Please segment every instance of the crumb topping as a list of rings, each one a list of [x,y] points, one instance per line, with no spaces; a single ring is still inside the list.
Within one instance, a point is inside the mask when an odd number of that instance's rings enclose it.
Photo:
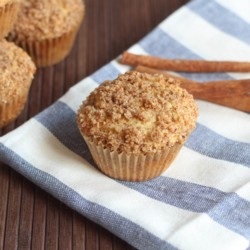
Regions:
[[[79,26],[82,20],[84,12],[84,6],[82,0],[22,0],[21,5],[21,9],[16,23],[13,30],[10,34],[10,38],[16,37],[19,39],[40,40],[49,38],[54,37],[58,37],[65,33],[70,31],[74,28]]]
[[[119,76],[116,80],[110,81],[106,81],[93,91],[80,107],[78,113],[78,125],[82,134],[98,145],[102,145],[112,151],[124,152],[137,154],[142,153],[154,153],[176,143],[184,143],[190,133],[195,127],[196,121],[198,114],[198,109],[192,96],[185,90],[179,87],[179,82],[171,78],[167,78],[160,74],[153,75],[131,71]]]
[[[25,51],[18,47],[13,43],[2,40],[0,43],[0,103],[8,103],[12,98],[14,96],[18,95],[18,93],[22,91],[23,88],[28,87],[30,83],[30,79],[32,79],[36,69],[34,64],[31,59]]]

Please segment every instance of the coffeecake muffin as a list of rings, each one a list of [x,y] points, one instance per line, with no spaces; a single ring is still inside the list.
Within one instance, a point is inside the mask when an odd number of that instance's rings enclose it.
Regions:
[[[6,125],[18,116],[22,110],[26,102],[29,90],[35,71],[35,66],[28,54],[20,48],[13,43],[2,40],[0,43],[0,128]]]
[[[38,67],[48,66],[56,63],[65,58],[69,53],[72,47],[78,30],[84,15],[84,6],[82,0],[22,0],[21,8],[16,22],[12,31],[8,37],[8,40],[14,41],[19,46],[26,50]]]
[[[198,112],[198,108],[192,96],[185,90],[179,87],[179,83],[169,77],[169,79],[160,74],[154,75],[132,71],[119,76],[116,80],[110,81],[106,81],[91,93],[79,108],[77,120],[80,131],[86,142],[98,167],[102,172],[111,177],[123,180],[132,181],[144,181],[158,176],[165,171],[174,159],[191,132],[195,127]]]
[[[20,5],[20,1],[18,0],[0,0],[0,40],[8,34],[11,30],[16,20]]]

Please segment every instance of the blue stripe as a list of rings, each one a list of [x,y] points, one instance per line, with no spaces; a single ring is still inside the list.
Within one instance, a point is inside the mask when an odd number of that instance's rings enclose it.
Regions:
[[[61,201],[88,218],[104,227],[129,243],[139,249],[146,249],[153,250],[158,249],[175,250],[176,248],[170,244],[160,239],[147,231],[143,228],[109,209],[85,199],[72,189],[51,175],[38,169],[34,168],[34,167],[1,143],[0,144],[0,152],[4,153],[1,160],[11,166],[21,174]]]
[[[106,80],[112,80],[116,78],[117,78],[118,74],[120,73],[113,65],[109,63],[104,66],[91,75],[91,78],[95,81],[100,84]]]
[[[212,218],[219,223],[250,239],[249,231],[250,215],[247,210],[250,210],[250,203],[241,198],[236,193],[231,193],[227,194],[218,190],[208,187],[203,186],[163,177],[159,177],[151,181],[143,183],[132,184],[125,184],[155,199],[159,199],[164,202],[185,209],[197,212],[206,212]],[[61,141],[74,152],[78,153],[87,160],[91,157],[78,131],[75,117],[76,115],[65,103],[58,102],[53,105],[54,109],[46,110],[47,114],[42,117],[41,114],[37,116],[37,120],[43,124],[47,128]],[[220,142],[224,145],[232,145],[232,149],[229,153],[228,157],[232,157],[234,161],[238,159],[244,160],[243,158],[236,158],[244,151],[245,144],[232,141],[217,134],[201,125],[198,124],[197,132],[194,132],[187,144],[191,145],[194,147],[206,149],[206,152],[213,154],[220,150]],[[243,163],[247,165],[249,159],[249,155]],[[174,192],[171,195],[165,190],[170,189]],[[58,126],[52,124],[60,124],[61,130],[57,130]],[[64,115],[59,115],[57,110],[61,110]],[[228,209],[230,209],[230,215],[228,215]],[[209,143],[213,142],[212,147]],[[180,194],[181,198],[177,199]],[[77,132],[77,135],[72,134]],[[226,151],[223,148],[222,152]],[[151,190],[148,186],[151,185]]]
[[[241,18],[215,1],[199,0],[195,0],[186,6],[218,29],[235,37],[236,37],[244,42],[248,44],[250,44],[250,25],[245,21]],[[250,7],[249,9],[249,14],[250,12]]]
[[[228,161],[244,165],[245,166],[250,167],[250,144],[231,140],[220,135],[206,127],[198,123],[197,124],[196,129],[190,136],[188,140],[185,145],[187,147],[195,151],[207,156],[214,158]]]
[[[166,58],[197,59],[203,59],[201,57],[182,45],[168,34],[163,31],[158,27],[153,30],[150,34],[140,41],[139,44],[146,52],[152,55],[160,57]],[[198,81],[211,81],[229,79],[233,79],[228,74],[222,73],[198,73],[200,74],[194,73],[181,73],[182,76]]]
[[[235,193],[225,193],[213,188],[203,186],[165,177],[159,177],[144,183],[120,182],[124,185],[140,192],[152,198],[177,207],[180,207],[187,210],[200,213],[206,213],[214,220],[249,239],[250,239],[250,203],[240,197]]]
[[[36,116],[35,115],[35,119],[45,126],[61,143],[65,145],[69,148],[74,150],[74,152],[83,157],[87,160],[90,164],[95,165],[95,164],[84,140],[83,140],[78,128],[76,120],[76,114],[65,104],[59,101],[54,104]]]

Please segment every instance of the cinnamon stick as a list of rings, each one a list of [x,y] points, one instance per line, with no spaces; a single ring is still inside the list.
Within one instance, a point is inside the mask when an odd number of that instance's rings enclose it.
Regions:
[[[165,76],[173,78],[180,81],[181,82],[181,86],[191,93],[195,96],[200,97],[205,96],[210,96],[214,98],[223,98],[237,95],[241,94],[250,93],[250,79],[236,80],[227,80],[207,82],[200,83],[186,78],[154,69],[139,65],[135,69],[140,72],[143,72],[155,74],[164,74]]]
[[[121,63],[133,66],[141,65],[157,69],[167,70],[179,72],[196,72],[198,73],[205,72],[209,73],[214,72],[250,72],[250,62],[225,61],[216,61],[194,60],[170,59],[165,59],[157,57],[152,56],[138,55],[130,53],[126,51],[122,54]]]
[[[157,73],[163,74],[168,77],[176,79],[180,81],[182,87],[192,94],[193,94],[194,98],[207,101],[232,108],[246,112],[250,112],[250,80],[230,80],[211,82],[201,83],[182,77],[167,73],[161,71],[146,67],[142,66],[137,66],[135,69],[136,71],[154,74]]]

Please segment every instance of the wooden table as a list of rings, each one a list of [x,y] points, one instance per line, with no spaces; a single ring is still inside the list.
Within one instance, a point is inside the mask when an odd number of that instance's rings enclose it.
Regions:
[[[99,68],[117,56],[123,51],[144,36],[161,21],[179,7],[189,1],[187,0],[86,0],[86,15],[73,49],[68,58],[53,67],[39,69],[35,77],[30,93],[29,100],[24,110],[16,121],[0,131],[1,136],[17,127],[36,114],[50,105],[62,95],[73,85]],[[0,249],[10,250],[15,249],[87,249],[91,250],[100,249],[134,249],[132,247],[106,230],[80,215],[39,188],[5,165],[0,163]]]

